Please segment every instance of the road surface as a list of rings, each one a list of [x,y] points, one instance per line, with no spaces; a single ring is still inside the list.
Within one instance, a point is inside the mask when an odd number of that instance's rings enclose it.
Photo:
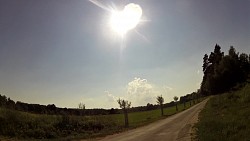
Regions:
[[[103,138],[99,139],[96,140],[100,141],[184,141],[191,140],[191,135],[190,135],[192,127],[192,126],[198,119],[198,114],[200,111],[204,106],[208,100],[208,98],[200,103],[184,111],[174,115],[162,120],[149,124],[149,125],[138,128],[125,132],[118,134],[107,136]]]

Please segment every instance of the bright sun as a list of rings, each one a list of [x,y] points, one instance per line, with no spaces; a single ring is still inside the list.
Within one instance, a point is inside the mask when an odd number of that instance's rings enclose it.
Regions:
[[[123,35],[127,33],[130,30],[136,27],[137,25],[140,21],[142,14],[142,9],[139,5],[132,3],[130,3],[124,7],[123,11],[117,11],[113,10],[112,13],[110,21],[111,28],[116,32],[121,35]]]

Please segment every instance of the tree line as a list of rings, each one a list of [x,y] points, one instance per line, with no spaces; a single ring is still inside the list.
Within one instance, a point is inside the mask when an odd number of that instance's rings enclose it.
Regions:
[[[232,45],[230,48],[227,55],[224,55],[224,52],[221,51],[221,47],[217,44],[216,44],[213,52],[211,52],[209,56],[206,53],[203,58],[203,72],[204,74],[200,89],[200,93],[205,96],[209,95],[213,95],[221,93],[228,91],[238,84],[241,84],[247,80],[250,70],[250,55],[243,53],[236,52],[236,50]]]
[[[20,111],[33,113],[38,114],[42,114],[61,115],[80,115],[78,116],[85,115],[106,115],[111,113],[111,112],[115,113],[119,113],[120,111],[117,109],[113,109],[113,111],[105,109],[87,109],[83,108],[83,105],[79,105],[82,107],[76,108],[60,108],[55,106],[55,104],[42,105],[38,104],[31,104],[18,101],[16,102],[5,96],[0,94],[0,107],[4,107],[4,108],[16,110]]]
[[[165,103],[164,105],[164,99],[162,96],[162,95],[156,97],[156,99],[157,105],[155,105],[148,103],[147,106],[133,107],[131,109],[131,102],[127,100],[121,99],[119,98],[117,101],[119,105],[123,112],[124,116],[124,123],[125,127],[129,127],[129,123],[128,114],[130,112],[139,112],[143,111],[154,110],[160,108],[161,114],[161,116],[164,116],[164,108],[171,107],[175,106],[176,108],[176,112],[178,112],[178,103],[183,104],[184,104],[184,109],[186,109],[186,105],[187,101],[190,105],[190,106],[195,104],[195,103],[199,101],[200,96],[198,92],[193,92],[193,93],[185,95],[180,97],[180,101],[178,101],[179,97],[175,96],[173,97],[174,101],[169,102],[171,103]]]
[[[123,110],[115,108],[107,109],[85,109],[85,105],[83,103],[79,103],[77,108],[60,108],[55,106],[57,105],[53,104],[44,105],[36,104],[31,104],[18,101],[16,102],[9,98],[8,98],[4,95],[0,95],[0,107],[4,107],[4,108],[27,112],[38,114],[49,114],[68,115],[77,115],[81,116],[86,115],[99,115],[118,114],[123,113]],[[131,107],[128,112],[139,112],[144,111],[155,110],[159,108],[159,104],[154,104],[148,103],[145,106]],[[188,101],[190,101],[196,98],[197,93],[193,92],[195,93],[188,94],[180,97],[180,103],[184,103]],[[162,104],[162,107],[165,108],[175,106],[175,101],[170,101],[172,102]]]

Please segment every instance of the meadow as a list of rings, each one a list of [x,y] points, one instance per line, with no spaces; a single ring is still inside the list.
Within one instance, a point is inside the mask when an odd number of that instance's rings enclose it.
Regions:
[[[243,87],[238,90],[229,92],[224,94],[215,96],[210,99],[205,107],[201,112],[199,117],[199,121],[196,125],[197,134],[194,140],[205,141],[216,141],[214,140],[223,141],[249,141],[250,137],[250,99],[250,84],[248,83]]]
[[[68,140],[84,138],[91,138],[103,136],[120,132],[141,126],[145,125],[150,123],[167,117],[176,113],[177,113],[175,106],[172,107],[164,108],[164,116],[161,116],[160,109],[148,111],[138,112],[129,113],[129,128],[124,128],[124,119],[123,114],[104,115],[90,116],[79,116],[57,115],[35,114],[13,110],[2,108],[0,108],[0,139],[9,139],[16,140],[14,139],[23,140],[46,140],[50,139],[55,140]],[[185,110],[183,103],[178,105],[179,112]],[[190,107],[189,101],[186,104],[186,109]]]

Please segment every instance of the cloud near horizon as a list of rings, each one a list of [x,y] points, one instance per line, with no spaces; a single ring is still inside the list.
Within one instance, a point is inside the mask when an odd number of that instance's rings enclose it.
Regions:
[[[107,96],[108,103],[109,102],[113,102],[117,100],[117,97],[116,97],[109,92],[110,91],[105,91],[105,93]]]
[[[155,101],[155,99],[158,93],[155,89],[154,85],[148,82],[147,79],[144,79],[135,77],[134,80],[133,80],[127,84],[126,89],[127,87],[127,93],[125,97],[130,101],[131,101],[134,106],[142,106],[147,104],[148,103],[154,103]]]
[[[119,98],[131,101],[132,105],[132,107],[141,106],[145,106],[147,103],[156,104],[156,97],[160,95],[162,95],[164,98],[166,103],[167,102],[169,101],[169,95],[171,98],[172,94],[173,88],[169,86],[166,85],[162,86],[158,86],[152,83],[148,82],[148,80],[143,78],[135,77],[132,81],[128,82],[126,86],[125,87],[126,93],[123,94],[118,96],[119,95],[114,95],[109,91],[105,91],[106,99],[107,97],[107,102],[111,105],[117,105],[114,107],[118,107],[117,102],[117,101]]]

